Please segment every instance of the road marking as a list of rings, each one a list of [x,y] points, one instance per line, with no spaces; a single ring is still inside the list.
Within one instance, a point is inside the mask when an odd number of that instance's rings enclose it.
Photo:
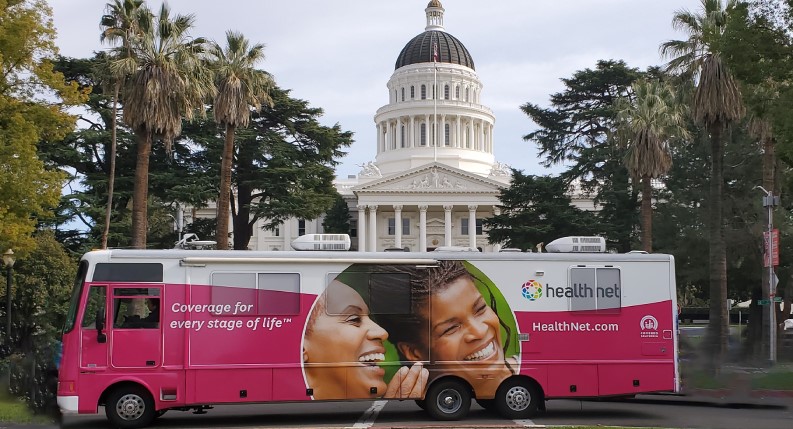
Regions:
[[[521,420],[513,420],[514,423],[520,426],[529,427],[539,427],[536,423],[529,419],[525,419]]]
[[[367,410],[355,424],[352,428],[367,428],[371,427],[374,423],[379,413],[384,407],[388,401],[384,400],[380,400],[374,402],[372,406]]]

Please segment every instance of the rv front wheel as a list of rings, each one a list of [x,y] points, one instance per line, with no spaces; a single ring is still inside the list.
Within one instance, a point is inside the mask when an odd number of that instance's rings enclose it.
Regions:
[[[536,412],[541,396],[536,386],[531,382],[525,379],[518,378],[514,378],[504,382],[499,388],[496,395],[495,402],[496,407],[502,416],[509,419],[523,419],[531,417]]]
[[[123,429],[136,429],[145,427],[152,423],[156,416],[156,411],[154,408],[154,402],[150,394],[144,388],[137,386],[124,386],[118,388],[110,393],[105,404],[106,415],[108,419],[115,427]]]
[[[426,407],[425,410],[434,418],[438,420],[459,420],[465,417],[469,413],[471,402],[471,394],[467,385],[460,381],[456,380],[446,380],[433,384],[427,393],[425,403]]]

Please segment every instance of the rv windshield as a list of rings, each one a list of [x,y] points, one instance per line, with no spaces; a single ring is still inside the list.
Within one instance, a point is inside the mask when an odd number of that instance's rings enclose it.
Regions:
[[[73,289],[67,314],[63,332],[65,333],[69,332],[74,328],[77,312],[79,302],[83,285],[84,285],[86,276],[88,269],[88,262],[84,260],[80,262]]]

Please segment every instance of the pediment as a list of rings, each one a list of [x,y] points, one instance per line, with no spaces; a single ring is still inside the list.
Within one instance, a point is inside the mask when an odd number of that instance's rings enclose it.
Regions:
[[[360,193],[475,193],[497,193],[506,186],[502,183],[438,163],[433,163],[400,173],[388,176],[353,188],[353,192]]]

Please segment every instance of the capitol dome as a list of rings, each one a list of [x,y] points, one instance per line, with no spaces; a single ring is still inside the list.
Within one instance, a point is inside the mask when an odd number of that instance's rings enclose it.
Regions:
[[[416,36],[407,43],[401,51],[396,61],[395,69],[413,64],[435,62],[456,64],[475,69],[473,60],[468,50],[458,39],[445,31],[443,27],[443,14],[444,10],[439,0],[431,0],[426,8],[427,18],[427,25],[424,32]]]
[[[400,53],[395,64],[395,70],[411,64],[433,62],[433,61],[456,64],[475,69],[473,60],[470,54],[464,45],[455,37],[450,34],[443,31],[432,30],[423,32],[415,37],[407,43]],[[437,45],[437,58],[435,58],[433,47]]]

